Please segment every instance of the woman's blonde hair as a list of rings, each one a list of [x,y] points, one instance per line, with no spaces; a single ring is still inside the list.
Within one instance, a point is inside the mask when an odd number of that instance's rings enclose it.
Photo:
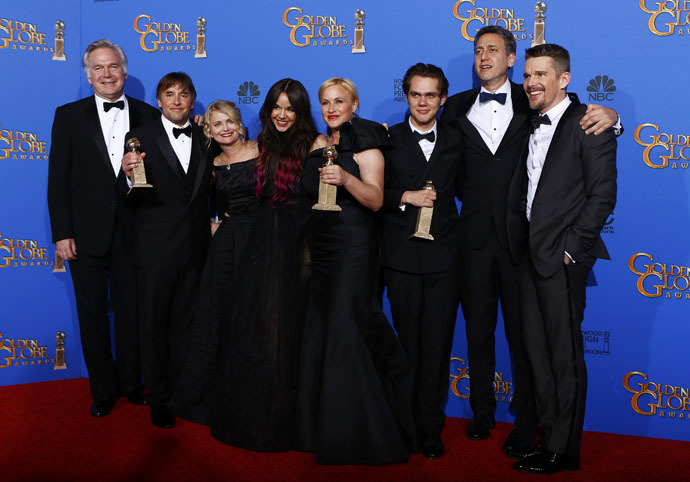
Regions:
[[[357,102],[359,104],[358,90],[354,83],[350,80],[346,78],[333,77],[325,81],[320,87],[318,93],[319,101],[320,101],[326,89],[330,87],[335,85],[339,85],[349,92],[350,95],[353,102]]]

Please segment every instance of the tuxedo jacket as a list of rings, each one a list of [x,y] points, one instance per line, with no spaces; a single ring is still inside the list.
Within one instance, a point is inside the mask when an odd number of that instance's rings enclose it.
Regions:
[[[138,267],[184,266],[191,262],[202,267],[210,239],[208,198],[210,179],[210,164],[207,151],[203,144],[204,137],[200,127],[193,125],[191,154],[188,172],[185,173],[169,140],[159,115],[156,119],[127,133],[127,140],[136,136],[140,143],[140,151],[146,153],[143,161],[148,182],[154,188],[135,188],[128,196],[129,205],[134,209],[135,249],[135,261]]]
[[[461,131],[464,148],[460,171],[461,197],[462,203],[460,217],[462,227],[463,247],[474,249],[480,249],[486,241],[490,230],[494,230],[499,243],[504,249],[508,249],[506,226],[506,215],[508,207],[508,189],[530,129],[530,111],[526,95],[521,85],[511,82],[511,94],[513,110],[513,117],[495,154],[489,149],[478,131],[466,116],[480,92],[479,88],[452,95],[446,102],[442,118],[452,123]]]
[[[48,182],[48,202],[53,242],[69,238],[75,238],[78,253],[100,256],[108,251],[115,226],[124,229],[127,237],[131,234],[131,215],[124,201],[127,187],[124,173],[120,170],[117,177],[111,163],[100,124],[95,98],[91,96],[56,108],[52,130]],[[148,119],[160,114],[158,110],[147,104],[128,96],[130,129],[135,129]]]
[[[508,218],[508,229],[512,253],[523,253],[526,244],[537,271],[541,277],[550,277],[563,265],[565,251],[575,260],[592,266],[596,258],[610,259],[600,233],[608,217],[615,207],[617,191],[617,179],[616,158],[617,142],[612,128],[597,136],[585,134],[578,122],[586,111],[586,106],[571,95],[571,103],[559,121],[549,147],[532,204],[530,223],[526,219],[527,174],[526,161],[529,147],[526,141],[508,196],[513,200]]]
[[[458,131],[448,124],[439,120],[437,124],[437,137],[433,151],[428,162],[407,121],[392,126],[389,130],[392,147],[386,153],[382,234],[382,266],[415,274],[441,272],[451,268],[459,243],[459,218],[455,201],[457,190],[457,177],[462,152],[461,137]],[[408,237],[414,233],[419,208],[407,204],[403,212],[399,207],[404,191],[422,190],[427,180],[431,180],[437,193],[430,230],[433,241]]]

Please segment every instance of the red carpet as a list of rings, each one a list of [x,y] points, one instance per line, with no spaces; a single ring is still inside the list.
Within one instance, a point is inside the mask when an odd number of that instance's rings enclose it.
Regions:
[[[109,416],[97,420],[88,414],[90,399],[87,379],[72,380],[0,387],[0,481],[49,481],[84,480],[146,481],[221,480],[246,481],[386,481],[527,480],[536,477],[513,471],[511,460],[501,454],[500,447],[510,428],[509,424],[498,424],[490,439],[478,442],[468,441],[463,434],[468,420],[448,419],[443,435],[447,451],[444,457],[433,461],[416,454],[407,464],[374,467],[362,466],[317,466],[312,454],[296,452],[268,454],[247,451],[226,446],[212,439],[206,428],[179,419],[177,428],[165,430],[152,427],[147,408],[130,404],[124,399],[120,399]],[[552,476],[549,480],[664,481],[690,480],[690,443],[592,432],[585,432],[583,441],[582,468],[576,472],[566,472]]]

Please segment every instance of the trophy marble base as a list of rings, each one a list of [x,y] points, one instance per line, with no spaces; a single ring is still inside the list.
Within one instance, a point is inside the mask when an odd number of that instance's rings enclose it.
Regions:
[[[128,195],[134,192],[141,192],[144,190],[141,188],[152,188],[154,187],[150,184],[137,184],[132,186],[127,193]]]
[[[329,211],[342,211],[342,209],[339,205],[335,204],[327,204],[317,203],[312,206],[312,210]]]
[[[63,370],[68,368],[65,362],[65,356],[64,349],[57,349],[56,352],[56,358],[55,363],[53,369],[56,370]]]
[[[434,238],[431,234],[422,232],[416,232],[408,237],[410,238],[408,239],[417,238],[424,239],[433,241],[435,239]]]
[[[53,273],[57,273],[66,272],[65,261],[60,255],[56,253],[55,260],[53,268]]]

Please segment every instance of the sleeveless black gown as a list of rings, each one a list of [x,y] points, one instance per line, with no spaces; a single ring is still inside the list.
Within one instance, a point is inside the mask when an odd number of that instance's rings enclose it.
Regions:
[[[378,236],[374,213],[361,205],[343,188],[339,186],[337,202],[342,208],[341,212],[312,211],[311,239],[312,275],[310,283],[300,371],[297,420],[297,449],[315,451],[317,462],[324,464],[379,464],[407,461],[416,441],[412,410],[412,369],[396,336],[374,298],[375,282],[378,270]],[[351,174],[359,177],[359,169],[353,158],[354,153],[373,147],[384,148],[388,145],[388,134],[380,124],[356,118],[341,127],[336,163]],[[303,185],[314,203],[318,195],[318,169],[323,163],[322,150],[316,150],[304,162]]]

